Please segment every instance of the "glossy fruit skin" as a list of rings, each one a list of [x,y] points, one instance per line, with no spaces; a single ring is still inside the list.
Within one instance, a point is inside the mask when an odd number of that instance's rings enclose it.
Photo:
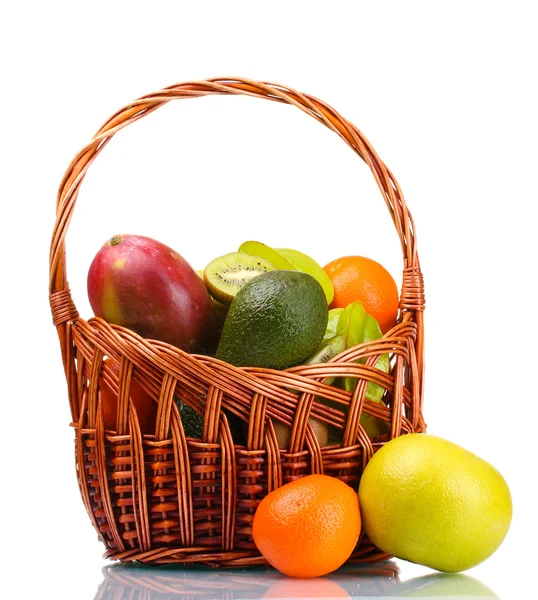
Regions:
[[[344,308],[356,300],[360,301],[366,310],[378,323],[383,335],[396,324],[399,305],[399,298],[397,285],[389,272],[379,263],[369,258],[360,256],[346,256],[334,260],[323,267],[333,285],[335,295],[329,309]]]
[[[308,273],[317,279],[324,291],[327,299],[327,303],[330,305],[334,297],[334,291],[332,283],[323,268],[311,257],[295,249],[283,248],[276,248],[277,252],[292,264],[295,269]]]
[[[144,236],[134,235],[115,236],[105,243],[96,255],[89,269],[87,283],[89,300],[95,315],[113,324],[121,325],[134,331],[143,337],[163,341],[189,352],[199,352],[210,351],[211,345],[215,343],[211,338],[215,331],[214,317],[211,298],[202,280],[185,259],[174,250],[158,241]]]
[[[288,576],[306,578],[322,576],[336,570],[349,558],[357,543],[361,529],[361,519],[357,494],[351,487],[336,478],[325,475],[312,474],[293,481],[269,493],[260,503],[255,513],[252,528],[253,539],[259,551],[272,566]]]
[[[372,457],[362,475],[359,490],[359,498],[365,531],[372,542],[382,550],[396,557],[447,572],[460,572],[475,566],[493,554],[503,541],[508,531],[512,515],[511,495],[506,481],[494,467],[474,454],[453,443],[431,434],[420,433],[403,435],[388,442]]]
[[[158,404],[135,379],[131,378],[129,390],[129,396],[135,408],[142,434],[154,434],[155,432]],[[102,375],[99,377],[99,383],[104,421],[105,430],[117,431],[117,418],[118,396]],[[104,362],[112,371],[115,377],[119,379],[120,366],[118,362],[108,357]]]
[[[296,270],[290,261],[273,248],[261,242],[250,240],[242,243],[238,250],[239,251],[256,257],[260,257],[268,261],[275,269],[292,271]]]
[[[247,366],[277,369],[283,369],[303,363],[321,343],[327,326],[328,310],[325,295],[321,286],[311,275],[297,271],[276,270],[264,273],[252,279],[237,293],[228,311],[216,353],[217,358],[239,367]]]
[[[339,318],[336,329],[337,333],[345,338],[347,348],[366,342],[378,339],[382,337],[382,333],[376,320],[367,313],[363,305],[358,301],[354,301],[344,309]],[[365,394],[366,398],[374,402],[380,402],[383,396],[384,388],[381,386],[372,382],[368,382]],[[375,367],[380,370],[388,373],[390,367],[388,354],[383,354],[376,363]],[[346,377],[343,381],[344,388],[349,392],[353,392],[357,384],[357,380],[351,377]],[[363,358],[360,362],[365,362]]]

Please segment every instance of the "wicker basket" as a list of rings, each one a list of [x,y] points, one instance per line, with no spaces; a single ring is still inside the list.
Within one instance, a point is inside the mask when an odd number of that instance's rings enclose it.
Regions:
[[[414,226],[398,184],[360,131],[324,102],[283,86],[233,77],[178,84],[140,98],[114,114],[72,161],[58,189],[57,214],[50,251],[50,303],[59,338],[75,435],[76,466],[81,495],[93,525],[106,548],[105,558],[148,563],[202,563],[233,566],[265,564],[252,541],[251,526],[256,506],[267,493],[289,481],[311,473],[327,473],[357,488],[363,469],[373,455],[387,440],[406,433],[425,431],[422,409],[423,335],[423,282],[416,250]],[[165,343],[144,339],[131,331],[96,318],[81,319],[70,294],[66,273],[65,238],[82,181],[92,163],[116,132],[174,99],[191,98],[214,94],[240,94],[294,105],[337,133],[369,166],[393,219],[404,255],[398,324],[380,339],[350,348],[328,363],[296,367],[283,371],[235,367],[208,356],[188,354]],[[134,378],[159,403],[155,435],[142,435],[135,409],[129,401],[129,385]],[[99,384],[102,377],[119,393],[117,432],[104,431]],[[186,438],[175,399],[179,398],[205,416],[202,439]],[[342,443],[321,448],[309,422],[311,415],[342,430]],[[389,557],[371,544],[363,534],[349,562],[378,562]],[[371,440],[359,422],[364,412],[390,423],[390,434]],[[344,376],[358,379],[353,395],[323,383],[328,377]],[[288,449],[279,450],[273,420],[293,426]],[[369,380],[385,387],[384,405],[370,402],[363,397]],[[249,432],[243,444],[232,438],[228,414],[242,420]],[[385,352],[391,357],[389,375],[373,367]],[[119,378],[103,362],[109,356],[120,362]],[[341,404],[340,411],[317,401],[320,396]]]

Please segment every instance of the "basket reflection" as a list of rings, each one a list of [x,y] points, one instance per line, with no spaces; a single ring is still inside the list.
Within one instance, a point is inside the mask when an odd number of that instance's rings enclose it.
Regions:
[[[296,579],[287,577],[272,568],[263,566],[240,569],[192,567],[164,566],[160,567],[138,566],[124,564],[107,566],[103,570],[104,579],[99,588],[94,600],[228,600],[268,598],[351,598],[359,596],[394,596],[399,580],[399,568],[392,560],[374,565],[346,565],[330,575],[313,579]]]

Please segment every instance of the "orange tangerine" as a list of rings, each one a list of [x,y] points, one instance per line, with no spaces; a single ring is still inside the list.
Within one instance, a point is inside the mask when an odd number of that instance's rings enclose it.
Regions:
[[[378,323],[384,334],[396,324],[399,302],[398,288],[391,274],[379,263],[369,258],[361,256],[346,256],[334,260],[327,264],[324,268],[334,287],[334,298],[329,308],[344,308],[356,300],[360,301],[366,310]]]
[[[311,578],[325,575],[339,568],[351,555],[357,543],[361,528],[361,520],[357,493],[349,486],[337,478],[319,474],[312,474],[293,481],[269,493],[260,503],[255,514],[252,527],[253,539],[259,551],[272,566],[290,577]]]

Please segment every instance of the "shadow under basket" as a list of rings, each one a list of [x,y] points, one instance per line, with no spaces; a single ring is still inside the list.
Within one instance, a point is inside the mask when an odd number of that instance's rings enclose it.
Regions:
[[[60,342],[74,430],[77,475],[83,502],[110,559],[148,563],[196,563],[240,567],[266,564],[252,541],[251,526],[258,503],[273,489],[313,472],[337,477],[357,490],[363,470],[374,453],[390,439],[407,433],[426,431],[422,411],[423,333],[424,291],[416,248],[414,225],[397,182],[359,130],[324,102],[286,87],[239,78],[226,78],[177,84],[141,98],[115,113],[73,160],[60,184],[50,257],[50,303]],[[118,131],[172,100],[233,93],[294,105],[339,135],[369,166],[388,207],[401,242],[403,266],[398,323],[380,339],[352,347],[325,364],[299,366],[282,371],[254,368],[238,368],[208,356],[190,354],[165,343],[144,339],[131,331],[96,318],[82,320],[71,297],[66,276],[65,237],[83,178],[94,159]],[[149,433],[142,428],[129,394],[133,381],[150,395],[158,405],[155,430]],[[118,393],[117,430],[106,430],[100,391],[105,383]],[[200,439],[185,436],[180,407],[182,401],[203,416],[203,432]],[[348,562],[379,562],[389,556],[372,545],[363,534]],[[337,439],[321,446],[312,426],[312,418],[327,423]],[[371,438],[362,423],[365,414],[384,424],[380,435]],[[353,377],[358,381],[352,393],[326,383],[337,377]],[[382,403],[371,402],[364,396],[369,382],[384,388]],[[284,424],[292,429],[286,448],[280,448],[276,430]],[[388,354],[391,363],[388,374],[374,367],[381,356]],[[119,374],[104,361],[108,358],[118,362]]]

